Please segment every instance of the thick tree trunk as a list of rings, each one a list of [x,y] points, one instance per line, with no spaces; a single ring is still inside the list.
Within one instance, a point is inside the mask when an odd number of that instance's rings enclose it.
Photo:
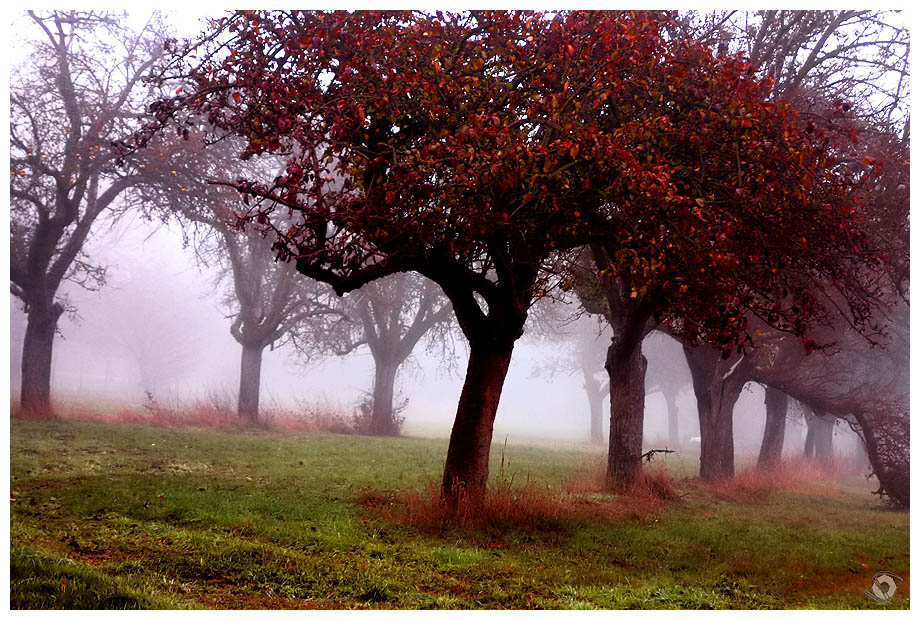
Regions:
[[[396,375],[400,364],[395,360],[383,357],[375,358],[375,376],[373,392],[373,404],[370,433],[374,435],[383,436],[394,436],[398,433],[394,413],[394,387]]]
[[[645,377],[647,362],[641,351],[641,337],[637,342],[631,338],[626,342],[616,337],[608,350],[606,366],[609,375],[610,393],[610,428],[606,479],[608,489],[624,491],[632,487],[640,478],[645,398]]]
[[[759,469],[767,469],[777,465],[781,462],[785,431],[785,426],[788,407],[788,397],[785,393],[765,385],[765,398],[766,418],[763,438],[757,465]]]
[[[728,402],[717,398],[705,397],[699,405],[700,431],[701,435],[700,474],[701,479],[708,481],[713,481],[731,478],[734,474],[733,429],[732,410],[737,397]]]
[[[471,341],[469,362],[450,439],[442,485],[442,495],[454,507],[462,497],[474,505],[482,502],[485,495],[488,479],[489,457],[493,431],[493,425],[514,345],[514,341],[497,344]]]
[[[21,366],[21,393],[20,397],[21,413],[24,417],[39,419],[51,419],[54,415],[51,400],[51,379],[53,344],[58,320],[63,312],[63,307],[55,302],[48,307],[32,306],[27,315],[27,325],[23,343]]]
[[[715,348],[693,347],[686,345],[684,347],[693,382],[694,391],[697,399],[701,441],[700,476],[703,480],[712,481],[730,478],[734,475],[733,423],[733,409],[747,380],[743,359],[733,364],[721,358],[721,354]]]
[[[255,344],[246,344],[242,345],[240,380],[238,403],[238,416],[242,422],[253,425],[258,423],[259,412],[260,389],[262,356],[264,345],[257,343]]]

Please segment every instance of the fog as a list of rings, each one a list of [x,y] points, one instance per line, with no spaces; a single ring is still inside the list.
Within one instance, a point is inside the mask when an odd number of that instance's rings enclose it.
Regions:
[[[95,263],[107,266],[107,283],[99,291],[88,291],[65,282],[63,291],[77,312],[62,318],[53,357],[52,394],[64,410],[101,404],[141,408],[150,396],[160,403],[180,405],[215,398],[234,405],[239,383],[240,345],[230,336],[228,310],[222,303],[227,285],[216,282],[217,274],[198,263],[177,226],[156,225],[138,217],[128,217],[101,229],[89,242],[87,253]],[[571,343],[526,336],[517,344],[495,424],[495,440],[588,444],[589,410],[580,372],[571,367]],[[330,356],[307,365],[292,347],[280,347],[264,352],[261,407],[293,410],[315,404],[349,419],[361,398],[372,388],[374,363],[365,347],[344,358]],[[455,358],[444,360],[420,343],[397,377],[398,393],[408,399],[403,434],[421,436],[447,436],[452,424],[467,359],[462,337],[456,336]],[[651,392],[646,397],[644,444],[656,448],[699,449],[690,440],[699,435],[695,398],[688,382],[677,394],[680,446],[669,445],[667,405],[661,393]],[[751,382],[745,388],[734,410],[735,448],[740,458],[757,456],[764,427],[763,388]],[[11,298],[10,364],[12,393],[18,390],[25,317],[18,301]],[[790,419],[787,425],[786,454],[800,452],[807,428],[802,420]],[[834,446],[839,455],[847,455],[855,449],[856,435],[838,423]],[[680,345],[665,335],[655,335],[663,340],[668,355],[684,361]],[[659,347],[649,356],[650,372],[661,362]],[[609,429],[609,403],[604,401],[604,434]],[[590,321],[581,326],[602,340]],[[557,367],[556,372],[546,372],[547,364]],[[572,312],[574,303],[561,311]]]
[[[85,248],[92,262],[108,266],[107,284],[97,291],[87,291],[65,282],[60,293],[77,309],[75,314],[62,318],[54,348],[51,392],[60,404],[120,403],[129,406],[142,406],[149,397],[161,402],[186,403],[216,395],[233,404],[239,384],[240,346],[230,334],[229,309],[222,304],[226,284],[216,284],[216,273],[198,264],[177,227],[158,226],[133,215],[99,228]],[[548,361],[562,366],[570,356],[571,343],[556,343],[527,335],[517,343],[495,424],[495,439],[588,442],[589,410],[580,372],[544,372]],[[261,384],[261,406],[296,408],[318,404],[348,417],[372,386],[374,363],[366,348],[344,358],[328,357],[306,365],[291,347],[279,347],[264,353]],[[466,349],[461,337],[456,336],[455,359],[443,360],[420,344],[397,378],[398,393],[408,399],[403,430],[404,434],[446,436],[452,424],[466,364]],[[650,392],[646,399],[644,439],[649,448],[699,449],[690,440],[700,434],[693,391],[688,383],[681,388],[676,401],[680,431],[677,447],[669,444],[667,403],[660,393]],[[736,455],[757,455],[765,419],[762,387],[749,383],[734,410],[734,435]],[[10,367],[12,393],[18,389],[22,340],[26,324],[20,303],[11,297]],[[787,424],[787,455],[801,450],[806,428],[801,419]],[[173,14],[170,19],[184,35],[197,32],[201,25],[196,17]],[[854,450],[855,436],[838,423],[835,447],[842,454]],[[673,340],[665,355],[683,363],[681,347]],[[667,361],[649,353],[650,370]],[[609,417],[609,404],[605,401],[605,418]]]

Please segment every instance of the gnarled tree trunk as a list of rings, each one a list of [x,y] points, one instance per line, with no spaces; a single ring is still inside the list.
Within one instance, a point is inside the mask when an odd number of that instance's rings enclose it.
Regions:
[[[442,496],[454,506],[462,497],[474,505],[482,502],[486,492],[489,469],[489,456],[492,439],[494,420],[513,351],[514,341],[496,342],[471,340],[469,362],[450,438],[442,484]]]
[[[788,407],[788,395],[772,387],[765,386],[765,397],[766,419],[763,437],[757,465],[761,469],[766,469],[777,465],[781,462],[785,431],[785,426]]]
[[[27,315],[27,324],[23,344],[21,366],[22,371],[20,400],[21,416],[39,419],[49,419],[54,417],[50,396],[53,346],[58,321],[64,310],[63,306],[57,303],[37,304],[30,306]]]

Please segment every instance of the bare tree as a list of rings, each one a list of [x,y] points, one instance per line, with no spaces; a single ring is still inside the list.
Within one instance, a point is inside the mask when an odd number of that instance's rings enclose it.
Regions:
[[[39,417],[52,416],[50,384],[53,343],[61,315],[74,309],[60,289],[64,281],[93,290],[105,283],[105,267],[92,264],[82,249],[97,220],[133,206],[137,198],[129,190],[163,172],[163,166],[119,167],[111,143],[133,132],[145,90],[142,79],[163,48],[163,25],[154,17],[137,33],[124,26],[122,15],[72,11],[41,13],[28,11],[28,21],[37,32],[28,58],[11,76],[10,113],[10,197],[11,291],[23,304],[29,320],[23,344],[21,404],[24,414]]]
[[[416,274],[398,273],[369,283],[346,297],[343,314],[348,319],[337,324],[335,329],[321,328],[313,321],[302,321],[294,328],[294,337],[300,350],[310,357],[331,352],[343,356],[362,346],[367,346],[374,360],[375,372],[368,420],[365,428],[358,429],[374,435],[391,436],[398,434],[400,425],[397,415],[395,383],[398,372],[421,340],[427,337],[432,345],[439,343],[446,345],[450,338],[449,330],[452,307],[434,283]]]
[[[210,223],[219,233],[224,273],[232,283],[224,302],[232,309],[231,335],[242,346],[238,400],[238,414],[243,421],[254,424],[258,422],[262,358],[265,348],[279,346],[287,341],[298,324],[305,321],[317,321],[330,330],[337,323],[345,320],[341,301],[327,285],[299,276],[291,263],[274,261],[270,242],[254,231],[238,232],[217,218]]]

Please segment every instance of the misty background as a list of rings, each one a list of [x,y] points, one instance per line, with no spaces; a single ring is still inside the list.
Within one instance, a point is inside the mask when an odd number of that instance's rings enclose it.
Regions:
[[[115,220],[101,219],[84,248],[95,264],[107,267],[106,284],[98,291],[87,291],[65,280],[60,291],[77,310],[61,319],[53,357],[52,392],[65,409],[102,404],[138,408],[151,398],[170,405],[217,397],[235,403],[238,391],[241,347],[230,334],[230,310],[222,304],[227,284],[217,284],[218,273],[198,265],[191,247],[184,247],[182,230],[176,225],[165,226],[130,213]],[[495,439],[588,442],[589,410],[580,371],[572,360],[573,338],[557,343],[527,334],[517,343],[495,423]],[[264,351],[261,382],[261,407],[293,410],[317,404],[348,418],[372,387],[375,367],[366,346],[344,358],[331,356],[306,364],[291,346]],[[403,434],[447,437],[452,425],[467,360],[464,339],[455,334],[454,359],[444,360],[420,343],[397,377],[398,397],[408,398]],[[667,407],[661,393],[646,394],[644,442],[651,448],[699,449],[691,440],[699,435],[696,402],[689,382],[681,388],[677,398],[680,446],[669,445]],[[757,454],[763,435],[765,416],[762,387],[749,382],[734,409],[735,452],[742,458]],[[21,303],[10,295],[10,365],[11,399],[20,388],[22,343],[26,322]],[[191,36],[204,28],[203,10],[167,13],[179,36]],[[786,454],[801,453],[807,427],[791,414],[786,429]],[[844,424],[836,424],[834,450],[845,456],[855,450],[857,438]],[[10,63],[25,50],[23,33],[17,34],[18,15],[11,20]],[[670,355],[685,364],[680,344],[669,338]],[[609,426],[609,401],[604,401],[604,436]],[[129,20],[141,25],[147,16],[137,12]],[[649,356],[649,371],[662,360]]]
[[[200,267],[177,226],[163,226],[132,215],[100,227],[88,244],[88,255],[107,268],[107,284],[98,291],[89,291],[65,282],[64,291],[78,312],[62,319],[53,361],[52,390],[66,407],[81,408],[102,403],[126,407],[141,407],[150,396],[164,404],[185,404],[216,397],[235,403],[239,382],[240,345],[230,336],[228,310],[221,302],[226,284],[217,284],[217,273]],[[495,425],[497,439],[575,442],[588,441],[589,411],[580,371],[571,361],[572,339],[556,342],[525,336],[516,347]],[[308,364],[299,359],[293,346],[265,350],[262,374],[262,407],[296,411],[312,404],[349,418],[373,382],[373,361],[365,346],[345,358],[330,356]],[[455,338],[455,359],[443,360],[421,342],[397,378],[398,393],[408,399],[403,430],[404,434],[447,437],[452,424],[467,359],[463,338]],[[689,383],[680,390],[677,401],[681,446],[669,446],[666,402],[660,393],[647,394],[645,417],[645,443],[652,448],[694,449],[690,439],[699,435],[695,398]],[[734,411],[735,447],[739,457],[756,455],[761,443],[765,417],[762,387],[750,382],[743,391]],[[19,302],[11,296],[10,347],[11,394],[19,390],[21,350],[26,321]],[[803,421],[792,418],[787,426],[787,454],[803,449],[806,427]],[[844,456],[855,449],[855,435],[839,423],[835,432],[835,450]],[[685,365],[679,343],[660,335],[672,355]],[[609,425],[609,408],[605,400],[605,436]],[[662,361],[650,354],[650,368]]]

